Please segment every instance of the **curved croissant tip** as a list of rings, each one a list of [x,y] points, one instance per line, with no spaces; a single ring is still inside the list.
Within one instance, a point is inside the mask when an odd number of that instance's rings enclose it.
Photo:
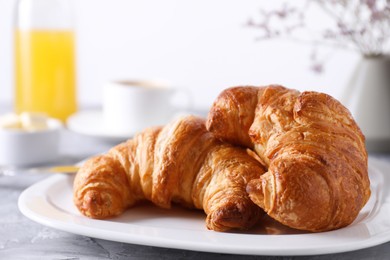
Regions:
[[[255,204],[264,209],[264,196],[262,188],[262,183],[261,179],[253,179],[247,184],[246,191],[248,193],[249,197]]]
[[[246,192],[249,194],[260,193],[262,193],[261,181],[258,179],[254,179],[250,181],[249,181],[246,188]]]
[[[112,204],[112,199],[110,194],[106,192],[100,192],[93,190],[89,190],[84,193],[83,197],[77,201],[76,200],[76,205],[83,214],[88,217],[97,219],[101,219],[118,215],[118,212],[115,211]]]
[[[85,192],[84,196],[81,201],[79,207],[82,212],[87,216],[93,218],[102,218],[106,217],[103,214],[104,210],[102,208],[104,204],[103,200],[100,193],[92,190]]]
[[[207,228],[217,231],[227,231],[233,229],[248,229],[252,227],[257,221],[261,213],[261,209],[255,205],[249,200],[238,201],[229,203],[220,208],[208,215],[207,220]]]

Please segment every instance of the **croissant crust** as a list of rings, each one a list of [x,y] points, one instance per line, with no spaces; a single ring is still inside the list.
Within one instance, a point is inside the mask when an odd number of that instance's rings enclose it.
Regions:
[[[107,154],[91,158],[83,165],[75,178],[74,185],[74,203],[83,215],[93,218],[106,218],[118,215],[128,208],[134,206],[140,201],[147,200],[162,208],[170,208],[173,202],[191,208],[203,209],[206,214],[206,224],[209,229],[220,231],[224,231],[232,229],[247,229],[254,225],[262,215],[263,211],[251,201],[246,191],[247,184],[265,172],[264,167],[244,149],[219,141],[212,133],[207,131],[205,125],[205,120],[194,116],[188,116],[179,119],[163,127],[147,129],[133,138],[111,149]]]
[[[222,140],[253,149],[268,169],[266,173],[248,183],[247,190],[250,198],[268,214],[275,219],[288,226],[299,229],[313,231],[324,231],[340,228],[352,223],[370,196],[370,184],[368,176],[367,157],[364,136],[349,112],[341,103],[328,95],[316,92],[300,92],[275,85],[266,87],[233,87],[222,92],[212,106],[207,122],[207,128]]]

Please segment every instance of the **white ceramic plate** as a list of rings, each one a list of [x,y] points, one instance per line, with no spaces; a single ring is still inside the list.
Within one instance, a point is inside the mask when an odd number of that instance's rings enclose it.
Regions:
[[[306,255],[335,253],[355,250],[373,246],[390,241],[390,182],[390,165],[378,160],[370,159],[369,170],[371,181],[372,195],[368,203],[363,209],[354,223],[347,227],[334,231],[319,233],[306,233],[286,228],[267,218],[263,219],[266,225],[250,232],[223,233],[206,230],[204,222],[205,217],[202,212],[176,208],[169,210],[160,209],[149,205],[143,205],[130,209],[120,217],[108,220],[95,220],[84,217],[77,210],[72,202],[72,177],[64,175],[56,175],[35,184],[24,191],[19,198],[19,208],[24,215],[37,222],[50,227],[77,234],[114,241],[137,244],[172,248],[221,253],[261,255]]]
[[[135,132],[124,133],[111,131],[104,123],[103,118],[102,111],[98,110],[90,110],[88,111],[81,111],[74,114],[67,119],[67,125],[68,129],[74,132],[85,135],[93,137],[110,141],[114,141],[116,142],[125,140],[133,136]]]

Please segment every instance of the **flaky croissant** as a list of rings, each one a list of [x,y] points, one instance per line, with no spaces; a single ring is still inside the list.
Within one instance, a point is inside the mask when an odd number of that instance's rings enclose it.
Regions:
[[[219,138],[234,144],[254,149],[263,162],[269,168],[267,172],[249,183],[247,189],[251,199],[272,217],[285,225],[298,229],[312,231],[323,231],[336,229],[351,224],[370,197],[370,186],[364,136],[346,108],[331,96],[315,92],[300,92],[279,86],[267,87],[237,87],[228,89],[221,93],[213,105],[207,119],[207,128]]]
[[[75,178],[74,185],[74,203],[83,215],[93,218],[105,218],[119,215],[126,209],[143,200],[148,200],[163,208],[169,208],[173,202],[192,208],[203,209],[207,215],[206,224],[209,229],[223,231],[234,228],[243,229],[249,228],[257,222],[263,212],[260,208],[251,201],[246,191],[247,183],[251,180],[257,178],[265,171],[262,165],[244,149],[224,143],[214,137],[205,127],[205,120],[194,116],[187,116],[171,123],[162,128],[157,127],[145,130],[131,139],[111,149],[107,154],[91,158],[83,165]]]

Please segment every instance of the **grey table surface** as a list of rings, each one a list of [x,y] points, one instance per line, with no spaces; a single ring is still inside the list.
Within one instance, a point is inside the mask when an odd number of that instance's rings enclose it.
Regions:
[[[0,176],[0,259],[338,259],[342,260],[351,259],[390,259],[390,242],[370,248],[350,252],[327,255],[307,256],[254,256],[211,253],[153,247],[122,243],[82,236],[53,229],[34,222],[21,214],[17,205],[18,198],[22,191],[31,185],[47,177],[47,175],[40,174],[32,175],[18,174],[14,176]],[[90,137],[80,135],[64,130],[61,134],[61,141],[60,145],[61,157],[58,163],[74,163],[94,154],[103,152],[115,144]],[[390,156],[384,155],[382,159],[390,161]]]

